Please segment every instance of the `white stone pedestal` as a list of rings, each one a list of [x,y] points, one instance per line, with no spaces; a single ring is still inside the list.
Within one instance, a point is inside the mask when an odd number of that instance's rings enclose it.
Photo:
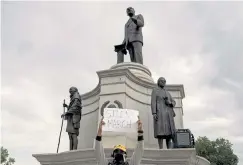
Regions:
[[[154,137],[153,124],[153,118],[151,112],[151,93],[156,84],[152,78],[149,69],[143,65],[135,63],[122,63],[112,66],[111,69],[96,72],[99,77],[99,82],[95,89],[87,93],[82,95],[82,101],[83,105],[79,139],[78,150],[65,152],[57,154],[40,154],[32,155],[43,165],[74,165],[97,164],[94,155],[94,140],[96,136],[99,122],[104,108],[108,107],[138,110],[144,127],[144,136],[145,150],[142,162],[142,164],[180,165],[194,165],[196,160],[195,149],[159,150],[157,141]],[[137,136],[136,134],[121,134],[104,132],[102,141],[108,157],[111,153],[111,148],[117,144],[124,144],[128,149],[128,156],[132,153],[132,149],[128,148],[134,148],[136,144]],[[177,129],[183,128],[183,118],[182,99],[185,97],[183,85],[172,85],[170,84],[165,87],[169,91],[176,102],[176,106],[174,110],[176,114],[175,123]],[[198,165],[208,165],[206,161],[200,159],[202,163]]]
[[[147,67],[143,65],[135,63],[122,63],[112,66],[109,70],[98,71],[97,73],[99,77],[99,83],[95,89],[88,93],[82,95],[83,105],[83,113],[80,130],[79,141],[78,149],[89,148],[93,148],[93,140],[96,135],[99,121],[102,113],[102,109],[106,107],[114,107],[128,109],[134,109],[139,111],[141,120],[142,120],[144,128],[145,148],[159,148],[153,132],[153,119],[151,111],[151,93],[156,84],[155,85],[154,81],[151,76],[151,73]],[[183,117],[182,100],[184,97],[184,90],[183,85],[170,85],[170,84],[165,87],[169,91],[176,102],[176,107],[174,108],[176,115],[175,119],[175,124],[177,129],[183,128]],[[118,143],[124,144],[128,147],[132,148],[135,147],[136,135],[128,134],[104,133],[104,147],[112,147]]]

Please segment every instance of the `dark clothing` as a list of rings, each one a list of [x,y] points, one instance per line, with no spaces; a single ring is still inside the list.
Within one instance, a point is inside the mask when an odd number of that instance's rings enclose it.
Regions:
[[[67,121],[66,133],[67,132],[73,134],[79,135],[80,122],[81,118],[81,112],[82,106],[81,101],[81,97],[77,91],[76,93],[71,96],[70,105],[69,103],[68,109],[66,113],[65,118]]]
[[[143,39],[142,28],[144,25],[144,19],[142,15],[140,14],[133,17],[138,21],[136,21],[134,22],[130,17],[129,19],[125,25],[125,36],[124,43],[128,44],[130,41],[130,43],[135,41],[139,41],[139,42],[143,43]]]
[[[144,142],[143,135],[141,134],[139,134],[138,137],[137,147],[135,149],[131,158],[129,162],[126,162],[130,165],[140,165],[142,158],[144,150]],[[108,165],[109,163],[108,159],[106,158],[103,146],[101,141],[102,139],[102,137],[101,136],[97,136],[95,142],[95,152],[96,158],[98,162],[98,165]],[[114,162],[109,162],[112,163]]]
[[[135,41],[137,42],[128,43],[127,48],[129,52],[130,56],[131,62],[136,62],[142,64],[143,64],[142,48],[142,43],[140,42]]]
[[[175,125],[174,121],[175,113],[173,109],[174,105],[175,107],[175,102],[168,91],[159,87],[156,87],[152,92],[151,106],[152,114],[157,114],[158,118],[157,122],[154,118],[154,137],[157,138],[165,138],[171,137],[175,134],[176,128],[175,130]],[[164,98],[168,98],[167,100]]]
[[[69,143],[70,141],[69,147],[70,145],[70,150],[77,150],[78,142],[77,136],[79,136],[77,134],[73,133],[68,133],[69,137]]]
[[[124,61],[124,55],[128,54],[127,53],[126,49],[126,45],[124,44],[120,44],[122,45],[117,45],[113,46],[115,47],[115,52],[117,52],[117,64],[125,62]]]
[[[135,15],[134,17],[135,21],[130,18],[125,25],[125,37],[123,43],[124,44],[125,44],[129,52],[131,60],[131,62],[135,62],[138,63],[143,64],[142,49],[143,43],[143,39],[142,28],[144,25],[144,19],[142,15],[140,13],[139,15]]]
[[[109,162],[108,165],[129,165],[129,163],[127,162],[121,163],[123,164],[118,164],[115,162]]]

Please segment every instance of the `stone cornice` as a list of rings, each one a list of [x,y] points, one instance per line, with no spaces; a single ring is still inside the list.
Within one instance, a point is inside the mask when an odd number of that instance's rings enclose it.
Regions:
[[[120,68],[122,69],[106,70],[98,71],[97,73],[99,77],[100,78],[111,77],[120,76],[124,76],[124,75],[130,80],[137,84],[147,88],[154,88],[155,86],[155,84],[147,82],[138,78],[132,74],[132,72],[127,68]]]
[[[131,81],[146,88],[148,88],[152,89],[157,86],[156,85],[156,84],[145,81],[137,77],[127,68],[122,68],[120,69],[113,69],[97,71],[98,77],[99,75],[99,80],[98,84],[93,90],[82,95],[81,96],[83,100],[85,100],[89,98],[94,96],[99,95],[100,91],[100,84],[101,78],[111,77],[120,76],[125,76]],[[165,88],[169,91],[175,91],[179,90],[181,94],[181,97],[184,98],[185,96],[184,90],[184,86],[181,84],[171,84],[166,86]]]
[[[118,64],[117,64],[111,67],[110,69],[116,69],[125,68],[123,67],[131,69],[135,69],[143,71],[149,75],[149,76],[153,76],[152,75],[150,71],[145,65],[142,65],[138,63],[125,62]]]
[[[121,68],[123,69],[106,70],[98,71],[97,73],[99,77],[99,79],[107,77],[123,76],[125,75],[128,79],[136,84],[143,86],[143,87],[152,89],[156,87],[156,85],[155,83],[151,83],[138,78],[139,77],[134,76],[131,71],[127,68]],[[185,96],[184,90],[184,86],[181,84],[169,84],[171,85],[166,85],[166,87],[165,88],[170,91],[175,91],[179,90],[181,94],[181,97],[184,98]]]

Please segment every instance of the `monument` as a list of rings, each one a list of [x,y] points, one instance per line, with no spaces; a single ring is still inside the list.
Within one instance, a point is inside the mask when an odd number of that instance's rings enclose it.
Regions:
[[[183,112],[182,101],[185,96],[183,84],[169,84],[165,85],[165,79],[159,79],[159,87],[152,78],[150,70],[143,64],[142,52],[143,38],[141,29],[144,25],[143,15],[135,15],[135,10],[129,6],[127,13],[130,18],[125,26],[125,39],[122,45],[116,45],[115,48],[119,58],[116,64],[108,69],[97,72],[99,79],[98,85],[91,91],[81,95],[82,103],[82,120],[80,124],[77,150],[67,151],[59,153],[33,154],[33,156],[39,161],[41,165],[95,165],[98,163],[96,158],[94,149],[95,139],[100,121],[104,113],[104,108],[112,108],[133,109],[139,111],[139,117],[143,123],[144,149],[143,157],[141,163],[145,165],[151,164],[156,165],[158,164],[163,165],[173,164],[174,165],[209,165],[210,163],[203,158],[196,156],[195,148],[180,148],[167,149],[162,146],[163,139],[167,140],[167,146],[170,148],[169,142],[173,139],[174,129],[184,129],[183,120]],[[131,158],[136,142],[136,136],[131,133],[103,132],[102,142],[105,150],[106,156],[109,159],[114,145],[119,143],[127,146],[127,159]],[[131,62],[124,62],[124,57],[118,55],[125,55],[127,49],[131,57]],[[163,127],[167,130],[162,134],[157,127]],[[165,121],[161,122],[160,119],[164,117],[163,114],[168,115]],[[159,96],[158,101],[154,98]],[[161,105],[158,108],[157,104]]]

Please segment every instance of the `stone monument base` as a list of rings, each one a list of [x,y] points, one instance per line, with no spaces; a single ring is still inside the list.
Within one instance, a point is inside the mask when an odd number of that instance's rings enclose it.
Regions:
[[[116,64],[109,69],[98,71],[99,82],[95,89],[82,95],[82,118],[79,131],[80,132],[79,139],[78,149],[93,148],[93,140],[96,136],[99,122],[103,113],[104,108],[117,108],[138,110],[140,118],[143,123],[144,131],[144,140],[145,148],[158,148],[158,144],[157,139],[154,138],[153,118],[151,108],[151,96],[152,90],[156,85],[152,77],[150,70],[146,66],[136,63],[126,62],[124,63]],[[122,144],[129,148],[134,148],[136,144],[137,134],[126,133],[128,134],[113,132],[103,132],[103,142],[104,148],[111,148],[117,144]],[[183,129],[183,116],[182,99],[185,97],[183,85],[177,84],[169,84],[165,86],[176,102],[176,106],[174,109],[176,116],[174,119],[176,129]]]
[[[39,161],[41,165],[97,165],[97,161],[95,157],[94,146],[94,140],[97,134],[98,125],[104,109],[105,107],[112,108],[133,109],[139,111],[139,116],[143,123],[144,133],[144,144],[145,148],[141,164],[148,165],[148,164],[157,165],[211,165],[208,161],[203,158],[196,156],[196,152],[194,148],[186,149],[178,149],[166,150],[168,149],[158,150],[158,141],[154,138],[153,123],[153,118],[151,110],[151,94],[152,90],[156,85],[151,77],[151,73],[147,67],[143,65],[135,63],[123,63],[112,66],[109,70],[98,71],[99,83],[95,89],[81,96],[83,105],[81,125],[79,130],[80,134],[78,138],[79,140],[78,150],[64,152],[56,154],[34,154],[33,156]],[[113,146],[117,144],[124,144],[128,149],[128,160],[133,152],[133,148],[136,146],[137,138],[137,134],[128,134],[113,132],[103,132],[102,142],[105,150],[107,158],[111,155]],[[165,87],[170,93],[176,102],[176,106],[174,110],[177,116],[174,118],[176,129],[183,129],[183,118],[182,99],[185,97],[183,85],[174,85],[170,84]]]
[[[144,151],[143,158],[141,162],[141,164],[146,165],[150,164],[151,165],[210,165],[210,162],[203,158],[196,156],[196,152],[195,149],[171,149],[169,150],[165,149],[161,150],[155,149],[145,149]],[[64,152],[56,154],[34,154],[33,157],[34,157],[39,161],[41,165],[93,165],[97,165],[98,163],[95,157],[95,154],[94,149],[80,149],[82,150],[77,150]],[[110,156],[112,152],[112,148],[106,148],[105,151],[107,158],[110,158]],[[129,160],[133,152],[133,149],[128,149],[127,151],[128,155]]]

